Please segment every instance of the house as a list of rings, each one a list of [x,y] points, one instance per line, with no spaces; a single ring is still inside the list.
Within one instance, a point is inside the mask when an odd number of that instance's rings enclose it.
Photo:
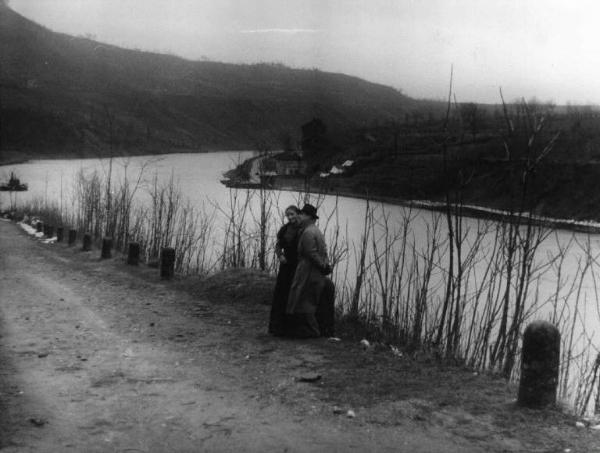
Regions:
[[[301,127],[302,135],[301,147],[303,151],[312,151],[321,148],[326,141],[327,128],[322,120],[318,118],[313,118],[312,120]]]
[[[279,175],[289,176],[294,175],[304,175],[306,172],[306,162],[302,160],[301,156],[297,153],[292,151],[287,151],[274,156],[273,160],[275,163],[275,172]]]

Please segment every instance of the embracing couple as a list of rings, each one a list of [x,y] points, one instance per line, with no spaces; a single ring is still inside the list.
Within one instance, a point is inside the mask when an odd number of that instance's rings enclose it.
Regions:
[[[294,206],[290,206],[284,211],[288,221],[279,231],[277,235],[276,251],[280,264],[273,300],[269,325],[269,331],[272,335],[306,338],[333,334],[333,283],[326,276],[333,272],[328,258],[324,235],[315,224],[318,217],[316,207],[306,203],[301,210]]]

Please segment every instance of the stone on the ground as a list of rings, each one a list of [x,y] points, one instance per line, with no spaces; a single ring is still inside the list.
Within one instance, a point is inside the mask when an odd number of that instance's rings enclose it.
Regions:
[[[316,382],[320,380],[322,376],[320,374],[314,373],[306,373],[308,374],[304,374],[298,378],[299,383],[300,382]]]

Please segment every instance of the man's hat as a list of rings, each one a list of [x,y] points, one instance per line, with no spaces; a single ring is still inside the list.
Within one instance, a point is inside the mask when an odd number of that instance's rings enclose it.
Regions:
[[[314,219],[318,219],[317,210],[315,207],[309,204],[305,204],[301,210],[299,211],[306,214],[310,216]]]

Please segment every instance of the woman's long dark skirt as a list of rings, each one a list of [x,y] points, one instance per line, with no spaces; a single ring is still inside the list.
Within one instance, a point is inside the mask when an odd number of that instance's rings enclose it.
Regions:
[[[287,330],[286,335],[293,338],[315,338],[320,336],[319,326],[315,315],[311,313],[299,313],[297,314],[288,314],[286,322],[287,322],[286,328]]]
[[[295,271],[295,266],[287,264],[281,264],[279,270],[277,277],[273,298],[270,316],[269,329],[269,333],[276,336],[281,336],[286,335],[287,326],[286,323],[286,309],[288,297]]]

